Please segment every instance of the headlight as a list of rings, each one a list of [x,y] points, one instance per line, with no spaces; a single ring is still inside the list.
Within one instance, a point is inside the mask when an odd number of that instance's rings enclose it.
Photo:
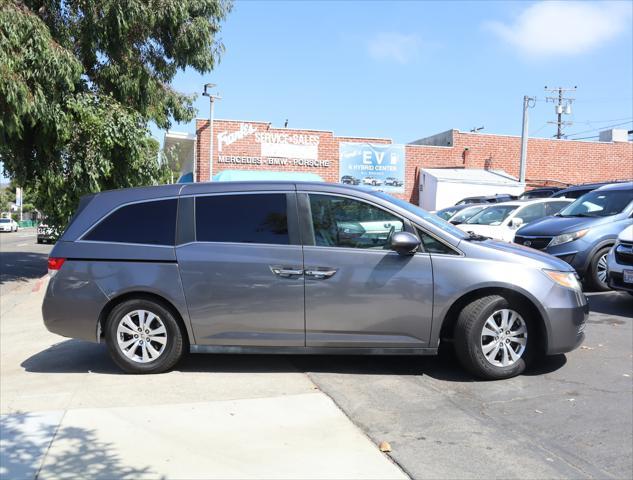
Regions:
[[[551,247],[567,243],[581,238],[588,233],[589,229],[585,229],[576,232],[568,233],[556,236],[552,239],[548,245],[548,247]]]
[[[576,290],[582,291],[581,285],[575,273],[573,272],[565,272],[543,269],[543,272],[553,281],[559,285]]]

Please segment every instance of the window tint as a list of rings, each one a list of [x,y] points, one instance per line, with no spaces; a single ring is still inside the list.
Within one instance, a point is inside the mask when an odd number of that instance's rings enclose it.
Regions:
[[[497,205],[495,206],[489,206],[466,221],[467,224],[475,224],[490,225],[494,226],[499,225],[515,210],[518,208],[516,205],[512,206],[508,205]]]
[[[603,217],[618,214],[624,210],[633,199],[633,191],[627,190],[594,190],[584,195],[559,212],[561,216],[578,216]]]
[[[315,239],[315,245],[321,246],[374,249],[383,249],[388,248],[389,238],[393,233],[403,231],[404,225],[401,219],[379,208],[364,202],[343,197],[320,195],[309,195]]]
[[[545,216],[545,208],[543,203],[537,203],[539,204],[530,205],[522,208],[516,213],[516,217],[521,218],[525,225]]]
[[[569,202],[553,201],[555,202],[548,202],[546,205],[546,211],[547,215],[553,215],[557,213],[563,208],[568,205],[569,205]]]
[[[423,251],[427,253],[443,254],[458,255],[455,251],[430,235],[423,231],[418,228],[418,233],[420,237],[422,244]]]
[[[105,218],[84,237],[85,240],[143,244],[162,245],[174,245],[177,203],[176,199],[142,202],[124,206],[116,210]]]
[[[195,205],[196,215],[196,241],[249,243],[272,244],[289,244],[289,240],[287,220],[287,203],[285,194],[246,194],[242,195],[222,195],[197,197]]]

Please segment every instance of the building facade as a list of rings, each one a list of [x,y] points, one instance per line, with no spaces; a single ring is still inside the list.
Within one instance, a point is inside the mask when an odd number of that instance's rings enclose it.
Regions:
[[[375,177],[385,185],[391,185],[394,195],[417,204],[420,173],[423,168],[471,168],[501,171],[515,177],[519,176],[520,137],[479,133],[467,133],[456,130],[451,130],[404,145],[396,145],[388,138],[340,137],[329,131],[302,129],[276,128],[265,122],[230,120],[214,120],[212,143],[210,121],[197,119],[195,136],[168,132],[165,141],[165,149],[175,144],[188,153],[182,170],[193,172],[193,181],[209,181],[213,176],[226,170],[236,170],[315,173],[327,182],[340,182],[348,168],[358,168],[357,181],[366,182]],[[613,135],[611,141],[581,141],[535,138],[529,138],[526,182],[527,186],[558,185],[628,179],[633,178],[633,143],[629,141],[613,141],[619,136]],[[402,178],[401,186],[397,178]]]

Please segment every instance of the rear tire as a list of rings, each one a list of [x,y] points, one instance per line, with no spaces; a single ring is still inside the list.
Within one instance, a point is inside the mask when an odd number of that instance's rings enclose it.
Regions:
[[[597,291],[609,291],[610,289],[607,282],[607,255],[611,247],[610,246],[601,249],[593,256],[591,260],[588,274],[590,286]]]
[[[184,352],[184,345],[183,334],[180,327],[173,314],[161,304],[150,300],[142,299],[132,299],[115,306],[108,316],[106,328],[106,340],[111,357],[118,366],[127,373],[143,374],[154,373],[162,373],[172,369],[182,357]]]
[[[506,379],[521,374],[526,368],[532,354],[532,345],[536,336],[529,310],[518,304],[498,295],[491,295],[476,300],[467,305],[460,313],[455,328],[455,352],[460,362],[465,368],[478,377],[488,380]]]

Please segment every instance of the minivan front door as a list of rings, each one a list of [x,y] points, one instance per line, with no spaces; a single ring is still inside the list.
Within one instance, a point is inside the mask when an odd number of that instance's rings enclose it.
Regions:
[[[339,195],[307,194],[299,193],[303,205],[302,214],[310,209],[310,237],[304,246],[306,329],[306,345],[317,347],[423,348],[428,346],[432,319],[433,295],[433,280],[431,258],[426,252],[404,257],[389,249],[389,241],[392,234],[405,229],[406,222],[401,218],[367,201]]]
[[[294,193],[273,192],[273,193],[218,194],[195,197],[195,241],[178,246],[176,250],[181,277],[195,339],[198,345],[247,346],[305,346],[303,257],[296,226],[296,202]]]

